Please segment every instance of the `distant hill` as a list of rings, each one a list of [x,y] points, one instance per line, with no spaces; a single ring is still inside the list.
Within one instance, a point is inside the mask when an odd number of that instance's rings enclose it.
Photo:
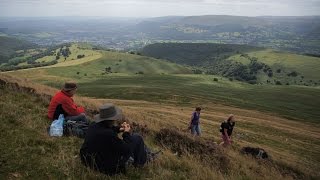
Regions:
[[[220,75],[241,81],[245,81],[252,84],[261,83],[265,84],[288,85],[292,84],[296,85],[317,86],[320,84],[320,58],[295,54],[287,52],[281,52],[273,50],[244,45],[224,44],[194,43],[158,43],[156,44],[149,45],[142,49],[142,54],[144,55],[167,60],[180,64],[186,64],[194,67],[194,72],[197,73],[213,74]]]
[[[29,18],[7,18],[4,20],[0,20],[0,31],[10,35],[18,36],[31,42],[46,46],[63,42],[80,42],[84,40],[88,42],[105,46],[109,48],[120,50],[135,50],[141,48],[147,44],[162,42],[190,42],[213,43],[238,44],[245,44],[276,49],[289,51],[297,53],[320,54],[320,16],[280,17],[271,17],[267,16],[255,17],[216,15],[207,15],[205,16],[171,16],[151,18],[109,18],[81,17],[77,18],[73,17]]]
[[[37,47],[37,45],[29,42],[11,37],[5,36],[0,36],[0,64],[8,62],[12,55],[16,53],[16,51],[20,50],[24,50],[31,49]]]
[[[158,40],[165,40],[172,41],[176,40],[185,41],[193,41],[198,40],[216,42],[220,42],[232,44],[246,44],[265,47],[268,47],[297,52],[320,54],[320,38],[319,34],[320,20],[320,16],[292,17],[253,17],[209,15],[205,16],[173,17],[166,17],[164,22],[161,18],[148,19],[139,23],[136,27],[139,31],[143,32],[153,39]]]
[[[49,72],[60,75],[62,77],[68,76],[77,77],[85,77],[90,78],[91,76],[95,77],[100,75],[102,77],[114,74],[151,74],[192,74],[191,69],[181,65],[170,62],[165,61],[143,56],[136,55],[128,53],[123,53],[107,51],[98,51],[101,53],[101,57],[95,60],[90,61],[82,63],[82,64],[65,67],[55,68],[48,69]],[[64,62],[60,63],[62,66]],[[58,64],[55,66],[59,66],[59,63]]]

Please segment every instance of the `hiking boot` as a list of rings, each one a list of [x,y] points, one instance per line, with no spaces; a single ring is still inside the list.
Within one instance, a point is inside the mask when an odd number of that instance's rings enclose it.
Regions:
[[[128,166],[131,165],[133,165],[134,161],[134,159],[131,155],[128,160],[127,160],[125,164]]]

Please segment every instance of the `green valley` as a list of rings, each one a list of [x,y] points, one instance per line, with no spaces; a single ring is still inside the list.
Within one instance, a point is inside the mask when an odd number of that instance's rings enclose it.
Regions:
[[[72,63],[77,61],[72,60],[62,61],[54,66],[43,69],[36,69],[13,72],[9,73],[23,77],[48,85],[59,88],[64,81],[73,80],[78,82],[80,87],[78,92],[82,95],[99,98],[126,99],[127,100],[142,100],[154,102],[171,103],[177,103],[183,106],[188,106],[192,104],[204,104],[210,102],[220,103],[239,107],[259,110],[277,114],[292,119],[304,121],[316,122],[320,114],[317,109],[319,102],[319,87],[283,86],[273,85],[265,83],[261,85],[251,85],[247,83],[216,75],[193,74],[191,67],[180,65],[166,61],[133,54],[108,51],[97,51],[102,57],[88,61],[84,61],[79,64],[68,64],[68,66],[63,66],[64,63]],[[239,61],[238,54],[227,56]],[[255,53],[260,51],[247,52],[250,53]],[[315,61],[311,57],[310,62]],[[309,78],[305,73],[305,79]],[[307,72],[298,70],[296,72]],[[299,55],[293,55],[295,58]]]

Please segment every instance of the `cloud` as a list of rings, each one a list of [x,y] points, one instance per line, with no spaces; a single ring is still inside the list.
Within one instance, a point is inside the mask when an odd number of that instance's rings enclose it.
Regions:
[[[0,16],[84,16],[126,16],[130,17],[135,16],[156,16],[179,15],[186,15],[222,14],[248,16],[272,15],[276,16],[283,15],[289,15],[293,16],[304,15],[320,15],[320,0],[0,0]]]

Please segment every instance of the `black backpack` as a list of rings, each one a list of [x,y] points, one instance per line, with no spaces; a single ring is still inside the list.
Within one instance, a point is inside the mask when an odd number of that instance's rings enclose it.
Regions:
[[[73,121],[69,120],[64,122],[63,135],[66,136],[76,136],[80,138],[84,138],[89,127],[89,123],[85,122],[77,121]]]
[[[260,159],[268,159],[269,157],[268,153],[263,149],[261,148],[247,147],[243,147],[241,150],[242,153],[245,154],[252,155],[252,156],[257,158]]]
[[[222,122],[219,129],[219,132],[223,133],[224,125],[225,122]]]

